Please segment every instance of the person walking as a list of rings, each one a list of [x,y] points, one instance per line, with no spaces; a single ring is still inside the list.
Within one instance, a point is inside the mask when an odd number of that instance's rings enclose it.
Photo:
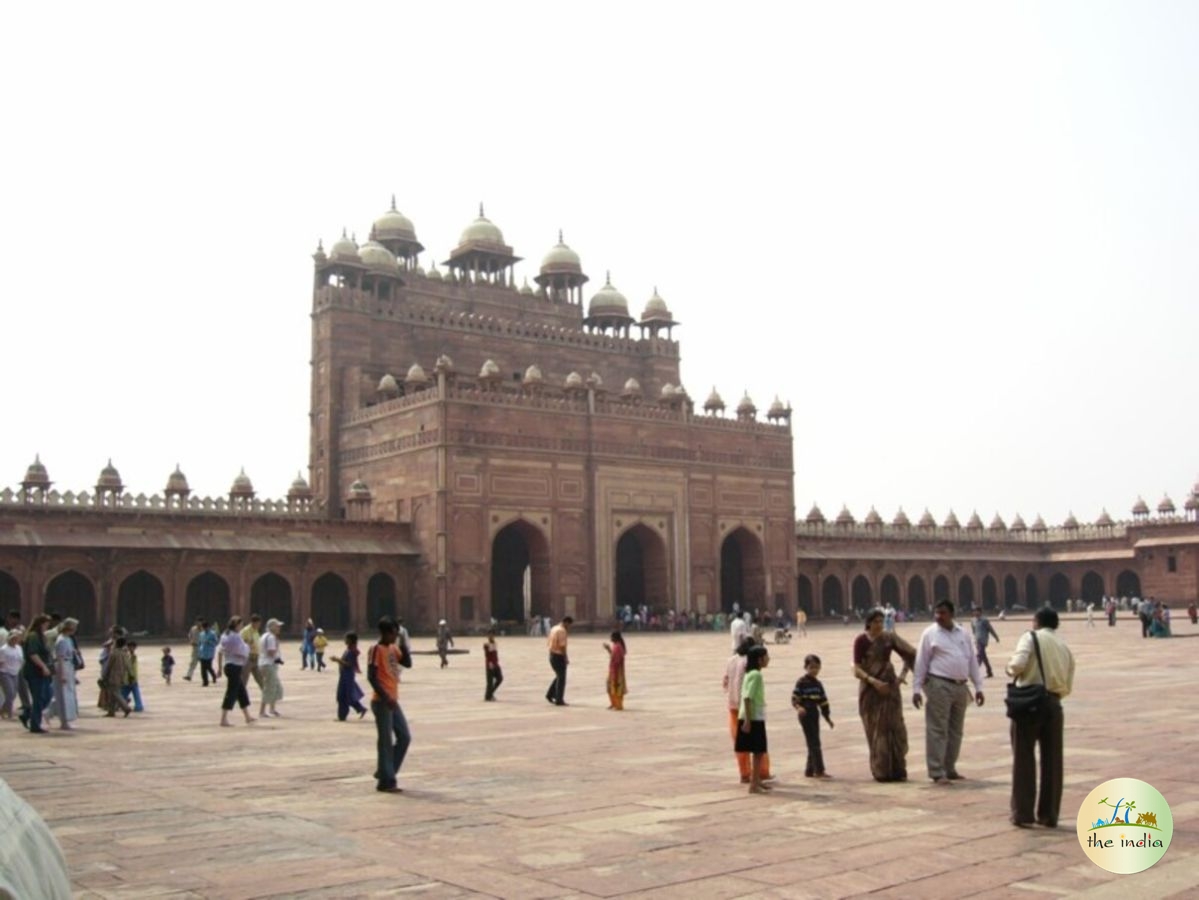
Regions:
[[[79,622],[73,618],[67,618],[61,623],[58,636],[53,649],[54,663],[54,694],[57,716],[62,730],[72,730],[71,722],[78,718],[78,706],[76,688],[75,644],[73,638]]]
[[[973,611],[972,628],[978,662],[981,666],[985,667],[987,679],[993,677],[993,670],[987,655],[987,648],[990,638],[994,637],[996,644],[1000,642],[999,636],[989,621],[982,613],[981,609],[977,608]]]
[[[548,638],[549,661],[555,675],[546,692],[546,701],[559,706],[569,705],[564,700],[567,677],[567,668],[569,664],[567,649],[568,635],[574,619],[570,616],[565,616],[560,623],[550,630]]]
[[[494,629],[488,632],[484,647],[485,677],[486,681],[484,701],[494,701],[496,691],[503,681],[503,675],[499,660]]]
[[[358,641],[358,636],[354,631],[344,635],[345,649],[340,657],[333,657],[339,668],[339,675],[336,696],[338,721],[346,721],[351,708],[359,714],[360,720],[368,710],[361,703],[363,693],[356,681],[356,676],[360,671]]]
[[[313,643],[317,630],[312,618],[307,618],[305,626],[302,635],[301,650],[302,670],[306,670],[310,668],[316,671],[316,662],[315,651]]]
[[[968,684],[973,683],[975,690],[975,703],[981,707],[984,703],[983,681],[973,642],[969,634],[954,621],[954,604],[944,599],[934,607],[934,624],[925,629],[918,644],[913,689],[913,706],[918,710],[925,706],[923,692],[927,692],[927,707],[925,711],[926,741],[926,760],[929,777],[938,785],[948,785],[963,778],[956,768],[963,736],[965,715],[970,699]]]
[[[204,628],[203,620],[198,616],[188,633],[188,637],[191,653],[187,672],[184,677],[184,680],[191,680],[196,668],[200,663],[199,647],[200,645],[200,635]]]
[[[215,685],[217,679],[217,675],[213,668],[213,662],[215,658],[218,645],[220,640],[213,626],[205,620],[200,623],[201,630],[198,636],[197,653],[200,665],[203,686],[208,686],[210,678]]]
[[[222,712],[220,726],[231,727],[228,716],[236,703],[241,709],[248,725],[256,720],[249,713],[250,702],[246,686],[241,676],[249,656],[249,647],[240,635],[241,617],[235,616],[228,620],[225,631],[220,640],[220,647],[224,662],[224,672],[226,680],[226,690],[221,706]]]
[[[260,654],[257,661],[258,673],[258,682],[261,688],[260,707],[259,717],[264,719],[267,715],[279,717],[276,705],[283,697],[283,689],[279,674],[279,668],[282,664],[279,636],[283,622],[275,618],[270,618],[266,624],[266,629],[259,639]]]
[[[1064,751],[1064,718],[1061,701],[1071,693],[1075,668],[1074,656],[1057,632],[1059,617],[1056,611],[1047,607],[1036,611],[1033,630],[1022,635],[1007,665],[1007,672],[1019,687],[1044,683],[1048,696],[1036,714],[1011,719],[1010,733],[1013,756],[1011,802],[1011,823],[1018,827],[1029,827],[1033,822],[1049,828],[1057,828],[1063,785]],[[1039,744],[1040,755],[1040,790],[1038,795],[1036,751]]]
[[[259,614],[255,613],[250,616],[250,621],[241,629],[241,636],[249,648],[249,655],[247,663],[242,672],[243,681],[248,684],[248,680],[252,677],[260,690],[263,690],[264,678],[259,669],[259,664],[261,651],[262,621]]]
[[[453,646],[454,642],[448,625],[446,619],[440,619],[438,625],[436,639],[436,646],[438,654],[440,658],[440,667],[445,669],[448,665],[448,648]]]
[[[42,614],[34,617],[23,639],[24,664],[22,674],[29,687],[31,705],[29,711],[22,711],[19,717],[23,725],[32,733],[44,733],[43,716],[52,699],[52,652],[46,641],[45,632],[50,619],[48,615]]]
[[[378,624],[380,639],[371,649],[368,659],[368,680],[374,690],[371,702],[371,709],[376,722],[377,735],[376,790],[389,793],[401,793],[397,781],[399,772],[411,742],[411,734],[402,709],[398,702],[398,689],[403,658],[401,649],[397,647],[398,629],[396,622],[389,617],[383,617]]]

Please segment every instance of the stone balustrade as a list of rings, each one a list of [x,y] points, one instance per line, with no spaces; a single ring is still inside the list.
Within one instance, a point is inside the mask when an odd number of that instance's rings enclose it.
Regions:
[[[0,508],[39,508],[55,510],[80,510],[138,514],[154,513],[243,517],[249,516],[306,519],[325,519],[324,509],[311,500],[239,498],[232,500],[226,497],[182,497],[123,493],[113,498],[106,497],[99,501],[96,496],[85,491],[79,492],[50,490],[46,492],[31,490],[28,494],[7,488],[0,490]]]

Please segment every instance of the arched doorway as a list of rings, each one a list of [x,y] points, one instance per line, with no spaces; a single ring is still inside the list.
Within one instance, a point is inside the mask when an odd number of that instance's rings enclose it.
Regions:
[[[492,542],[491,563],[491,616],[499,621],[522,622],[528,617],[552,615],[550,573],[550,555],[548,543],[542,531],[523,519],[517,519],[498,531]]]
[[[21,612],[21,599],[20,584],[13,576],[6,572],[0,570],[0,617],[5,616],[11,610]]]
[[[950,583],[948,578],[944,575],[937,575],[934,581],[933,588],[933,597],[934,605],[941,602],[950,600]]]
[[[1068,577],[1063,573],[1056,573],[1050,578],[1049,585],[1049,604],[1056,609],[1064,609],[1067,601],[1071,596],[1071,589]]]
[[[1004,578],[1004,607],[1009,608],[1019,603],[1019,590],[1017,578],[1009,574]]]
[[[869,581],[864,575],[857,575],[851,583],[851,591],[852,607],[854,611],[866,611],[873,607],[873,591]]]
[[[624,532],[618,540],[616,547],[615,588],[614,602],[616,606],[630,605],[635,609],[643,603],[652,611],[662,612],[670,605],[667,593],[667,572],[665,546],[663,540],[652,530],[643,524],[638,523]],[[731,607],[731,603],[724,607],[722,598],[722,606],[727,612]],[[724,574],[722,570],[722,594],[724,583]]]
[[[1035,575],[1029,574],[1025,580],[1025,605],[1031,609],[1035,609],[1039,604],[1039,590],[1037,581]]]
[[[1082,600],[1087,603],[1100,603],[1105,595],[1105,585],[1102,576],[1093,571],[1088,571],[1083,575],[1080,591]]]
[[[925,581],[920,575],[911,576],[908,584],[907,601],[907,610],[913,614],[927,612],[928,605]]]
[[[969,610],[973,608],[975,604],[975,595],[974,584],[972,580],[969,576],[961,576],[959,580],[958,591],[958,601],[956,608],[964,610]]]
[[[823,580],[821,592],[822,600],[822,610],[825,615],[842,615],[845,611],[843,605],[843,590],[841,582],[837,576],[828,576]]]
[[[69,570],[58,575],[47,584],[44,607],[45,611],[59,613],[64,619],[70,617],[79,621],[78,631],[81,634],[93,634],[97,631],[95,593],[94,587],[89,578],[74,570]]]
[[[998,605],[998,589],[997,584],[993,576],[987,574],[982,581],[982,605],[984,609],[991,610],[995,609]]]
[[[395,618],[397,614],[396,588],[394,579],[386,573],[377,573],[369,579],[367,589],[367,626],[373,629],[381,618],[385,616]]]
[[[350,600],[348,587],[344,579],[331,571],[321,576],[314,582],[311,593],[311,616],[316,626],[328,631],[343,631],[348,628],[350,620]]]
[[[810,616],[813,612],[813,587],[812,582],[805,574],[798,576],[797,596],[798,600],[798,607]]]
[[[721,545],[721,609],[730,612],[735,601],[741,609],[765,608],[765,567],[761,542],[744,527],[738,527],[727,535]]]
[[[117,613],[117,623],[131,632],[147,632],[153,634],[161,634],[166,631],[164,589],[160,580],[144,570],[139,570],[123,580],[118,590]]]
[[[900,606],[900,587],[899,582],[895,576],[888,574],[883,579],[880,585],[880,601],[884,606],[889,605],[898,609]]]
[[[1116,582],[1116,593],[1119,597],[1134,598],[1132,597],[1141,598],[1141,586],[1139,578],[1136,572],[1129,570],[1124,570],[1119,573]]]
[[[250,602],[250,612],[260,614],[265,630],[265,623],[273,617],[285,623],[285,627],[292,629],[296,628],[292,606],[292,593],[291,586],[287,579],[274,572],[268,572],[257,578],[251,585]]]
[[[230,592],[228,584],[222,577],[209,570],[191,579],[186,589],[185,618],[188,625],[201,617],[214,625],[219,632],[223,628],[230,616]]]

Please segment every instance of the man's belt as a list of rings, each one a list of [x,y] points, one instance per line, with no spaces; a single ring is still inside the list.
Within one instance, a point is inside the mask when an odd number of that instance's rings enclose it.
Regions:
[[[966,679],[955,679],[930,673],[928,677],[958,685],[965,685],[968,683]]]

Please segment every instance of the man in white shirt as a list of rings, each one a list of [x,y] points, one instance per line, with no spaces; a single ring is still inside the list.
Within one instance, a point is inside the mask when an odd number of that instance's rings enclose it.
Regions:
[[[731,652],[736,652],[744,639],[749,633],[749,626],[747,621],[739,615],[734,614],[730,624],[731,648]]]
[[[1035,822],[1049,828],[1057,828],[1063,784],[1063,743],[1064,719],[1061,700],[1071,693],[1075,667],[1072,653],[1056,631],[1060,621],[1057,612],[1048,607],[1037,611],[1034,618],[1036,647],[1031,630],[1022,635],[1007,666],[1007,671],[1020,687],[1044,682],[1049,696],[1037,714],[1013,719],[1011,725],[1011,741],[1013,752],[1013,774],[1011,798],[1011,822],[1018,827],[1029,827],[1034,822],[1034,799],[1036,803]],[[1036,744],[1040,745],[1041,793],[1037,796]]]
[[[970,698],[968,684],[972,682],[975,689],[975,701],[979,707],[984,704],[983,683],[972,636],[954,622],[954,605],[948,599],[937,603],[934,609],[934,623],[923,632],[918,646],[913,689],[913,706],[918,709],[925,705],[926,745],[926,759],[929,776],[937,785],[949,785],[952,781],[962,779],[956,768],[963,735],[965,714]],[[926,706],[922,692],[928,695]]]

